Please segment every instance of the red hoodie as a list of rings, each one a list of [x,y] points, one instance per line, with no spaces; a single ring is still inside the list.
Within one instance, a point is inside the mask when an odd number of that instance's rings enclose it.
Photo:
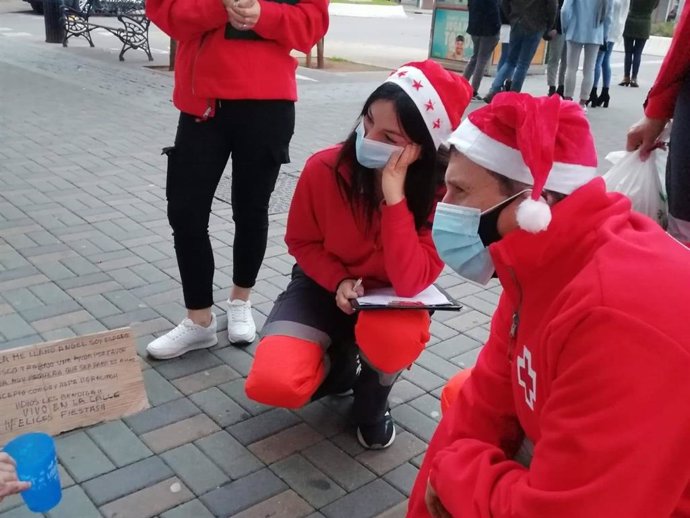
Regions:
[[[225,27],[228,21],[228,15],[222,0],[146,0],[146,13],[153,23],[178,42],[175,64],[175,84],[173,99],[175,106],[183,112],[202,117],[214,116],[215,99],[297,100],[295,71],[298,62],[289,54],[293,48],[307,53],[326,33],[329,21],[327,0],[300,0],[294,5],[264,0],[257,0],[261,5],[261,15],[253,29],[263,40],[225,39]]]
[[[646,104],[645,113],[647,117],[660,119],[672,118],[677,97],[684,80],[690,72],[690,2],[686,2],[679,22],[676,26],[671,46],[663,62],[662,66],[653,86],[649,93]]]
[[[381,205],[380,211],[376,212],[370,229],[365,231],[338,187],[334,168],[341,146],[335,146],[316,153],[307,161],[296,188],[289,213],[285,240],[290,253],[307,275],[327,290],[335,292],[339,283],[346,278],[363,278],[365,287],[393,286],[399,296],[414,296],[428,287],[437,279],[443,267],[432,240],[430,224],[418,231],[415,228],[413,215],[404,200],[393,206]],[[439,191],[439,199],[444,195]]]
[[[517,230],[489,248],[504,290],[493,320],[490,337],[458,399],[444,417],[430,445],[410,500],[408,518],[429,518],[423,499],[428,478],[451,516],[463,518],[688,518],[690,511],[690,316],[687,288],[690,284],[690,251],[666,235],[652,220],[631,211],[630,202],[620,194],[606,193],[602,179],[595,179],[553,207],[553,220],[546,232],[532,234]],[[529,469],[511,460],[524,436],[536,445]]]

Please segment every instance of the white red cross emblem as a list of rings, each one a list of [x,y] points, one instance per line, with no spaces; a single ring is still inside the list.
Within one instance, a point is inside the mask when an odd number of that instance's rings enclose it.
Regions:
[[[517,358],[517,376],[518,384],[525,390],[525,400],[530,409],[534,411],[534,405],[536,401],[536,386],[537,382],[536,373],[533,368],[531,354],[527,347],[524,347],[522,355]]]

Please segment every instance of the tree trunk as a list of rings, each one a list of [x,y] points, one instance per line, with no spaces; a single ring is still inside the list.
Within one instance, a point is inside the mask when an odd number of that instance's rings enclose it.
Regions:
[[[170,38],[170,50],[169,57],[170,55],[169,64],[169,71],[174,71],[175,65],[175,60],[177,43],[174,39]]]
[[[323,69],[324,67],[324,38],[322,38],[317,44],[317,68],[319,69]]]
[[[44,0],[43,5],[46,40],[45,41],[49,43],[62,43],[64,36],[64,27],[62,17],[62,0]]]

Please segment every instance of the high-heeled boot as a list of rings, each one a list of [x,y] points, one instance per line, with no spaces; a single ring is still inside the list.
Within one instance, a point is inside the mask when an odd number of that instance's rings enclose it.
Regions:
[[[547,95],[550,96],[554,95],[556,92],[556,87],[554,86],[548,86],[548,91]]]
[[[564,85],[559,85],[556,90],[556,94],[557,94],[563,98],[564,96]]]
[[[589,99],[586,101],[585,105],[589,105],[594,108],[598,106],[598,101],[597,88],[593,87],[590,93]]]
[[[605,88],[602,88],[601,96],[600,94],[597,101],[597,105],[606,108],[608,108],[610,100],[609,89],[610,88],[604,87]]]

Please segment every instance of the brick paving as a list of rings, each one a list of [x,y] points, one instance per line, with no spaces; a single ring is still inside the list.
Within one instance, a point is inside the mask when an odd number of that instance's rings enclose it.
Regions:
[[[438,282],[466,306],[461,314],[436,314],[432,328],[433,338],[423,355],[396,385],[390,398],[399,433],[393,447],[383,452],[364,451],[355,440],[349,416],[351,400],[326,398],[296,411],[270,408],[248,400],[242,389],[256,347],[232,348],[221,330],[217,347],[161,363],[144,356],[144,345],[179,322],[184,311],[164,200],[165,164],[159,150],[172,142],[177,113],[169,104],[171,77],[135,66],[95,60],[77,51],[0,36],[0,344],[5,348],[130,325],[134,329],[151,408],[137,415],[64,434],[57,439],[64,492],[63,501],[47,518],[91,518],[317,517],[398,518],[405,515],[405,504],[428,441],[438,421],[440,388],[452,374],[475,363],[501,290],[495,283],[483,290],[446,271]],[[292,163],[284,166],[272,204],[269,249],[254,295],[256,323],[262,325],[277,294],[286,286],[291,263],[283,243],[287,207],[302,165],[310,153],[343,138],[366,96],[386,74],[336,74],[320,82],[301,82],[297,129],[291,151]],[[601,156],[622,146],[625,129],[639,115],[644,89],[613,92],[612,108],[590,113]],[[210,229],[216,254],[215,301],[224,301],[230,281],[233,230],[227,180],[223,180],[213,211]],[[24,509],[18,496],[0,503],[0,518],[36,517]],[[526,90],[541,94],[543,78],[529,78]],[[224,312],[218,305],[219,329],[225,324]],[[648,65],[651,78],[659,65]]]

